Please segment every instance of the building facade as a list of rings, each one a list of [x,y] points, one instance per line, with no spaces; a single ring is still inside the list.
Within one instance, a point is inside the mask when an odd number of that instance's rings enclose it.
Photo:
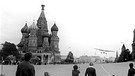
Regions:
[[[57,36],[58,30],[58,28],[54,22],[54,24],[51,28],[51,34],[48,33],[48,27],[46,18],[44,13],[44,9],[45,5],[41,5],[42,8],[41,11],[40,15],[37,21],[37,24],[34,23],[36,22],[31,23],[33,24],[28,27],[27,22],[25,25],[21,30],[22,36],[22,38],[19,44],[18,43],[19,51],[23,54],[27,52],[31,52],[33,55],[34,56],[39,57],[42,63],[47,63],[60,62],[61,58],[60,60],[59,42],[59,37]]]

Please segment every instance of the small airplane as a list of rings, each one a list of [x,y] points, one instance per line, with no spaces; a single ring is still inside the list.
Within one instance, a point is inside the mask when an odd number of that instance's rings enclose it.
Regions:
[[[95,48],[96,50],[103,51],[100,53],[107,54],[106,52],[114,52],[116,51],[106,50]]]

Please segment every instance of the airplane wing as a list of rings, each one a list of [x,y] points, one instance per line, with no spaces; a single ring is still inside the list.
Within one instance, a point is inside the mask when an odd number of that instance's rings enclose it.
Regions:
[[[104,51],[104,50],[96,48],[95,49],[100,51]]]
[[[107,52],[114,52],[116,51],[106,50],[95,48],[97,50]]]
[[[109,52],[116,52],[114,51],[108,50],[104,50],[104,51]]]

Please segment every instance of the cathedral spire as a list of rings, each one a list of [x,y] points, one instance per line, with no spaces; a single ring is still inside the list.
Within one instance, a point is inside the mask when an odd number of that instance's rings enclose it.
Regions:
[[[44,9],[45,5],[41,5],[42,9],[39,17],[37,23],[38,28],[44,30],[48,32],[47,21],[45,16]]]
[[[42,4],[41,6],[43,11],[45,6],[45,5]]]
[[[45,18],[44,11],[44,9],[45,5],[41,5],[42,9],[41,8],[41,13],[39,18]]]

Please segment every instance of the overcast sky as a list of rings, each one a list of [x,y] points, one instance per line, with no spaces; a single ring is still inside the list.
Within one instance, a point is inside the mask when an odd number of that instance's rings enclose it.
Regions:
[[[45,4],[45,15],[48,22],[49,31],[50,33],[50,29],[54,23],[55,22],[59,29],[58,34],[58,35],[60,39],[59,45],[60,51],[62,55],[67,55],[69,51],[72,51],[75,57],[76,56],[77,57],[82,55],[86,55],[90,56],[93,55],[110,57],[111,56],[115,57],[115,53],[101,54],[100,51],[93,49],[96,48],[117,51],[120,53],[121,51],[122,44],[124,43],[126,47],[127,48],[131,51],[132,51],[131,46],[133,39],[133,31],[135,27],[135,0],[1,0],[0,3],[0,43],[4,43],[6,41],[17,44],[20,42],[22,35],[20,31],[27,21],[29,27],[32,24],[33,20],[37,20],[41,12],[41,4]]]

